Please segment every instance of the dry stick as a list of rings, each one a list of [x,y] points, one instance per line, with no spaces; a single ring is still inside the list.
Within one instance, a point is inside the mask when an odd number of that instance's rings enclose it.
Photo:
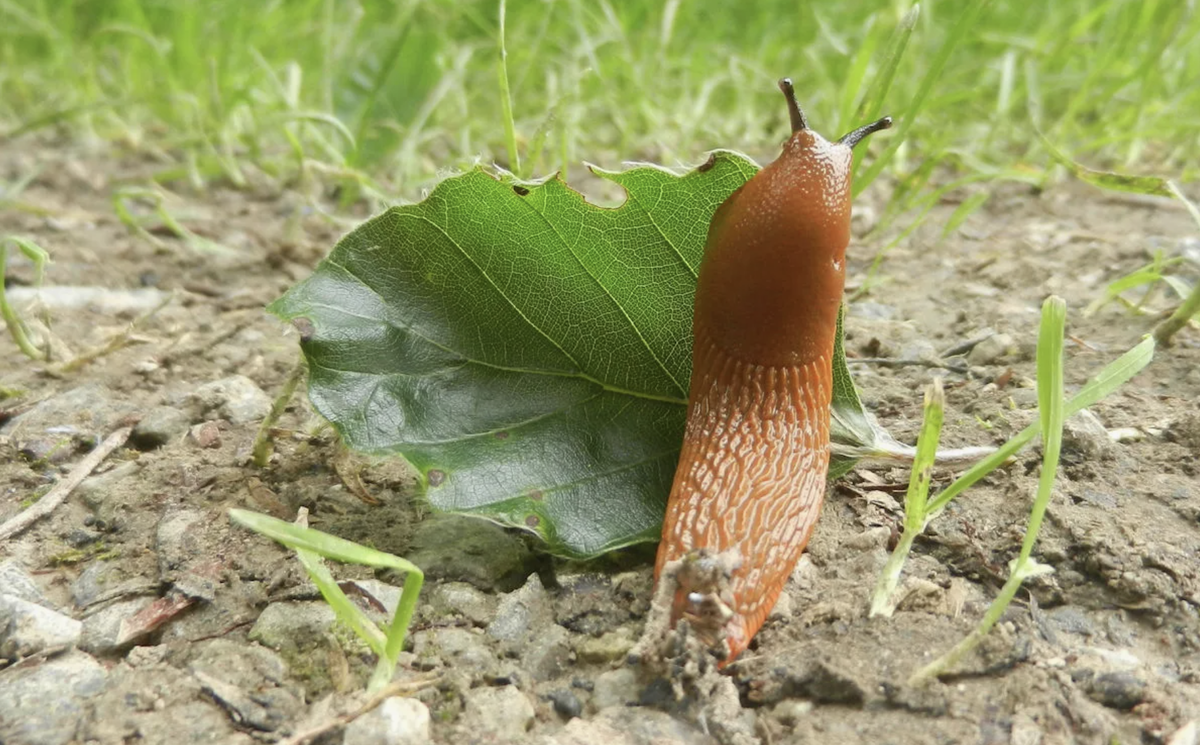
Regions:
[[[436,683],[440,680],[440,673],[413,680],[396,681],[372,696],[360,707],[354,711],[333,718],[309,729],[298,733],[284,740],[278,741],[275,745],[301,745],[332,730],[346,725],[380,705],[385,699],[398,695],[411,694]]]
[[[62,480],[33,505],[0,526],[0,540],[4,540],[22,531],[57,508],[82,481],[111,453],[125,443],[132,431],[132,427],[122,427],[111,434],[97,447],[91,452]]]

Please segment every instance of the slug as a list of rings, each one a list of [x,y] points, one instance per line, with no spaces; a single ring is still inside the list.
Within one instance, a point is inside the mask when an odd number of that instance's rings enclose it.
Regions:
[[[686,617],[705,643],[720,650],[723,666],[743,652],[775,604],[815,526],[824,495],[828,465],[833,345],[845,278],[844,257],[850,236],[852,148],[870,134],[892,126],[888,117],[854,130],[832,144],[808,127],[789,78],[778,81],[789,108],[792,131],[779,156],[731,195],[713,214],[699,271],[693,318],[693,363],[685,436],[669,500],[654,572],[661,585],[667,563],[692,560],[692,570],[674,573],[670,626]],[[725,567],[719,582],[714,579],[714,567]]]

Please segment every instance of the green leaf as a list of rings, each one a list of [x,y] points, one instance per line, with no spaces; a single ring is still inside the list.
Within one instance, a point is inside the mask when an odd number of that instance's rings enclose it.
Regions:
[[[691,322],[695,281],[711,216],[719,205],[758,170],[749,158],[730,151],[716,151],[705,165],[683,175],[643,164],[619,173],[592,168],[595,174],[626,189],[626,202],[613,210],[594,206],[556,177],[535,184],[477,169],[441,182],[423,203],[392,208],[345,236],[311,276],[268,308],[284,319],[307,319],[302,347],[310,369],[309,398],[352,447],[366,452],[402,454],[419,471],[425,496],[437,510],[476,515],[537,533],[556,554],[585,557],[635,543],[657,540],[682,438],[691,362]],[[835,433],[856,444],[870,445],[875,429],[863,412],[839,346],[834,364]]]

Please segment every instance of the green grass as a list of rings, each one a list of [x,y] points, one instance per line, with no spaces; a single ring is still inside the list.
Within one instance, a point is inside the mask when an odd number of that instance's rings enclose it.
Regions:
[[[417,603],[425,576],[417,566],[401,558],[306,527],[283,521],[260,513],[233,508],[229,513],[234,522],[281,543],[295,551],[298,559],[339,620],[355,633],[377,655],[378,661],[367,688],[374,693],[384,689],[392,680]],[[377,568],[390,569],[405,573],[405,579],[396,610],[390,623],[384,629],[377,625],[346,596],[324,563],[323,558]]]
[[[567,0],[510,3],[501,46],[498,0],[295,1],[247,3],[237,0],[0,0],[0,138],[52,127],[171,155],[177,163],[167,174],[201,184],[213,179],[249,184],[256,170],[287,185],[318,175],[344,181],[353,194],[415,198],[444,172],[483,158],[531,175],[577,170],[584,159],[610,165],[627,158],[693,164],[711,147],[733,147],[768,156],[786,132],[786,118],[773,81],[791,75],[815,127],[832,137],[883,112],[897,117],[898,129],[875,145],[859,176],[887,175],[907,200],[929,194],[928,180],[945,168],[987,179],[1008,178],[1015,169],[1030,178],[1048,178],[1050,161],[1036,135],[1038,130],[1080,160],[1189,180],[1195,176],[1194,150],[1200,123],[1200,11],[1179,0],[1064,0],[1041,8],[1030,4],[926,0],[915,13],[910,2],[855,0],[834,4],[756,3],[752,15],[740,4],[703,0],[656,3]]]

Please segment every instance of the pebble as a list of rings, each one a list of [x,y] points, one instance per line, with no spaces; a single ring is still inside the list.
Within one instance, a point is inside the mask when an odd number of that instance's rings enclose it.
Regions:
[[[89,655],[76,650],[34,666],[11,669],[0,674],[0,741],[8,745],[64,745],[76,739],[77,731],[84,716],[87,701],[101,692],[105,686],[107,674],[103,666]]]
[[[622,707],[603,710],[591,720],[596,726],[608,728],[620,733],[624,741],[636,745],[717,745],[717,739],[672,716],[664,711],[643,707]],[[742,738],[730,739],[734,742],[753,742]],[[610,740],[592,740],[608,744]]]
[[[578,646],[577,653],[579,659],[584,662],[601,664],[624,659],[635,644],[635,640],[631,631],[627,628],[622,628],[615,631],[606,633],[598,638],[587,638]]]
[[[519,653],[554,622],[554,614],[547,594],[538,575],[532,574],[520,589],[506,594],[500,599],[494,620],[487,626],[487,635],[501,642],[511,651]]]
[[[463,728],[474,735],[493,736],[501,740],[516,741],[524,738],[534,719],[535,710],[527,696],[514,686],[474,688],[464,693],[465,705],[462,720]]]
[[[130,629],[127,621],[154,601],[153,597],[140,597],[114,603],[84,618],[79,646],[83,650],[96,654],[108,654],[120,651],[132,645],[148,631],[143,629]]]
[[[323,643],[325,634],[329,632],[336,622],[336,614],[324,601],[304,602],[278,602],[267,605],[249,632],[249,638],[275,650],[297,650]]]
[[[520,588],[534,567],[535,557],[521,539],[494,524],[477,518],[449,515],[436,515],[421,522],[414,532],[407,557],[413,563],[426,569],[426,580],[443,580],[467,582],[485,592],[496,590],[507,592]]]
[[[16,597],[26,601],[49,607],[53,607],[47,598],[43,595],[32,577],[16,559],[5,559],[0,562],[0,594]]]
[[[75,645],[80,638],[82,626],[81,622],[49,608],[13,595],[0,594],[0,657],[13,658],[22,658],[46,649]]]
[[[569,632],[559,624],[552,624],[544,631],[531,640],[521,656],[521,666],[535,681],[542,682],[559,676],[565,671],[571,660],[571,640]]]
[[[424,745],[431,741],[430,723],[431,719],[429,709],[417,699],[403,697],[391,697],[382,702],[379,706],[350,723],[345,729],[343,745]]]
[[[1131,672],[1120,671],[1118,672],[1108,672],[1095,676],[1087,687],[1087,693],[1089,697],[1105,706],[1115,709],[1126,711],[1130,710],[1145,700],[1146,683]]]
[[[235,375],[200,386],[190,397],[203,416],[214,413],[236,425],[246,424],[262,419],[269,413],[272,402],[269,396],[250,379],[242,375]]]
[[[1192,719],[1173,733],[1167,742],[1167,745],[1198,745],[1200,742],[1200,720]]]
[[[451,627],[449,628],[437,628],[416,632],[413,636],[413,646],[415,654],[420,658],[431,659],[437,656],[444,663],[460,669],[482,672],[493,672],[497,665],[497,659],[480,635],[464,629]]]
[[[579,717],[582,712],[582,704],[579,699],[573,692],[568,689],[558,689],[550,693],[547,697],[552,703],[556,712],[560,715],[568,719]]]
[[[126,461],[118,464],[106,472],[88,477],[74,490],[73,497],[79,497],[84,504],[94,511],[101,511],[114,491],[119,488],[118,484],[127,477],[137,473],[141,470],[142,466],[138,461]]]
[[[1091,460],[1107,457],[1114,451],[1115,446],[1106,429],[1097,417],[1090,410],[1084,409],[1064,421],[1062,446],[1065,451],[1072,452]]]
[[[158,406],[151,409],[145,414],[134,428],[131,435],[132,444],[142,450],[152,450],[162,447],[183,436],[187,431],[192,422],[190,416],[182,410],[168,406]]]
[[[812,712],[814,705],[811,701],[801,701],[793,699],[787,699],[774,706],[772,713],[774,718],[786,726],[794,727]]]
[[[853,303],[848,306],[848,313],[851,317],[872,320],[889,320],[897,316],[896,308],[892,306],[871,301],[861,301]]]
[[[65,435],[81,438],[90,438],[98,441],[115,429],[119,422],[134,411],[129,403],[116,401],[110,389],[99,383],[87,383],[41,402],[28,411],[0,426],[0,434],[11,434],[15,440],[55,435],[50,439],[57,442],[63,440]]]
[[[188,439],[196,446],[202,448],[219,448],[221,444],[220,428],[216,422],[209,421],[196,425],[189,430]]]
[[[597,676],[595,680],[591,703],[598,711],[614,706],[625,706],[633,704],[639,700],[641,689],[636,673],[632,668],[625,667],[614,670],[607,671]]]
[[[1015,351],[1015,341],[1011,335],[1003,333],[998,333],[978,343],[967,355],[968,364],[983,366],[997,364],[1000,359],[1010,355]]]
[[[633,745],[632,741],[622,733],[606,723],[590,720],[575,718],[553,736],[544,736],[536,741],[537,745],[595,745],[601,742],[605,745]]]
[[[478,626],[485,626],[492,621],[496,613],[497,601],[494,596],[484,593],[466,582],[446,582],[436,586],[430,600],[435,612],[444,615],[458,615]]]

